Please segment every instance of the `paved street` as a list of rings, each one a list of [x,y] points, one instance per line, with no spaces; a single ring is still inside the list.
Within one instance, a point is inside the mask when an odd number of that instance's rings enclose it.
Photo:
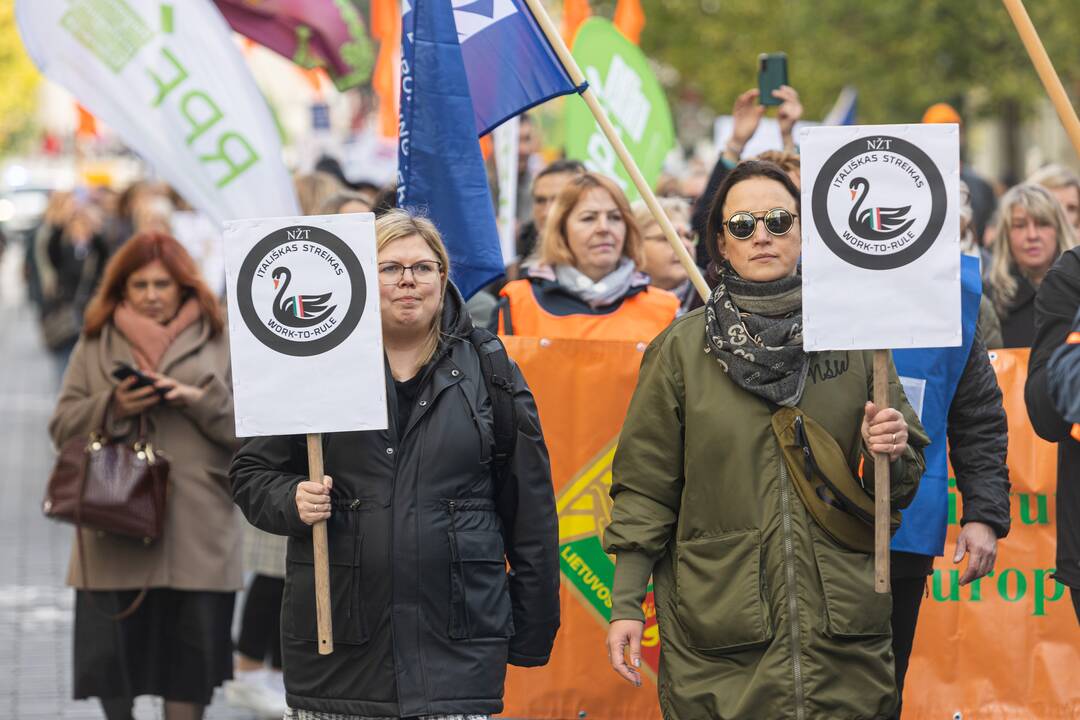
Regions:
[[[51,357],[39,346],[35,321],[30,307],[21,300],[15,258],[6,256],[0,264],[0,403],[6,420],[0,425],[0,615],[0,718],[18,720],[103,717],[96,701],[71,701],[71,646],[73,591],[63,585],[72,535],[70,527],[44,520],[39,507],[53,455],[46,431],[60,377]],[[209,720],[253,720],[254,716],[227,708],[219,691],[205,717]],[[160,706],[149,698],[139,698],[134,715],[140,720],[164,717]]]

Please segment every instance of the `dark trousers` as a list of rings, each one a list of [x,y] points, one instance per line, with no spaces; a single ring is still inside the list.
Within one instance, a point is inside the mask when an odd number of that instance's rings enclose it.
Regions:
[[[904,683],[911,655],[920,606],[926,590],[927,577],[932,574],[934,558],[930,556],[894,551],[891,555],[892,611],[891,621],[892,629],[892,645],[895,661],[894,669],[898,695],[898,704],[893,719],[897,720],[901,717]]]
[[[242,615],[240,632],[237,644],[237,650],[246,657],[257,660],[270,659],[272,667],[281,670],[282,660],[280,626],[281,606],[284,587],[284,579],[260,575],[256,575],[252,581],[246,597]]]

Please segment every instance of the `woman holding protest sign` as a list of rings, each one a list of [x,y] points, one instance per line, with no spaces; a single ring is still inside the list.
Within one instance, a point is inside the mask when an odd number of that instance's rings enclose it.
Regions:
[[[101,285],[87,309],[82,335],[74,350],[49,430],[57,447],[95,433],[115,442],[155,449],[169,460],[163,536],[152,543],[82,528],[73,553],[67,582],[76,588],[74,654],[74,697],[99,697],[108,720],[130,720],[136,695],[162,696],[168,720],[199,719],[215,688],[231,676],[231,629],[235,592],[241,587],[240,526],[230,498],[225,472],[235,446],[228,346],[219,302],[198,274],[196,264],[175,239],[160,233],[139,233],[122,246],[107,265]]]
[[[1001,323],[1004,348],[1030,347],[1035,340],[1035,299],[1039,286],[1056,259],[1065,251],[1077,245],[1077,237],[1061,205],[1048,189],[1036,184],[1021,184],[1010,189],[1000,200],[998,226],[991,248],[991,260],[985,274],[986,293],[992,301]]]
[[[710,252],[721,279],[704,308],[681,317],[648,347],[614,461],[611,493],[615,503],[604,545],[617,556],[607,653],[615,672],[638,686],[646,589],[652,576],[660,635],[660,701],[667,718],[883,718],[892,713],[897,701],[890,646],[890,599],[874,592],[872,452],[889,455],[894,509],[910,501],[925,466],[921,450],[928,442],[890,364],[890,408],[872,404],[872,352],[804,352],[802,344],[799,195],[789,176],[772,163],[749,161],[736,166],[717,190],[708,219]]]
[[[529,267],[525,278],[508,283],[501,291],[493,328],[502,334],[554,338],[649,341],[675,319],[680,300],[671,293],[649,285],[649,277],[640,271],[645,262],[642,238],[623,191],[609,178],[589,171],[571,179],[558,195],[542,234],[539,262]]]
[[[326,485],[309,482],[304,437],[251,438],[236,455],[231,471],[235,500],[254,526],[289,537],[282,629],[289,717],[304,720],[324,718],[486,716],[501,711],[506,664],[537,666],[547,663],[559,622],[557,521],[547,454],[532,394],[494,335],[473,329],[460,294],[449,280],[447,252],[432,222],[392,209],[375,221],[382,328],[387,364],[388,430],[323,434]],[[329,540],[334,654],[318,655],[311,524],[326,521]]]

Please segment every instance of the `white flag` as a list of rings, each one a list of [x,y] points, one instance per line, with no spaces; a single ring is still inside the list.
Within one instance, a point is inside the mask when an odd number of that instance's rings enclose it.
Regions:
[[[15,8],[20,34],[31,57],[42,73],[74,94],[80,103],[116,131],[125,143],[145,158],[186,200],[220,224],[229,219],[299,214],[294,189],[282,159],[278,133],[268,108],[234,42],[227,23],[210,0],[186,0],[172,3],[155,0],[67,0],[63,2],[17,0]]]

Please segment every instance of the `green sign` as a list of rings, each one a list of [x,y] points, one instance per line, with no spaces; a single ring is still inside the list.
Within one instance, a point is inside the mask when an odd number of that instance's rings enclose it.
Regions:
[[[648,183],[654,185],[660,174],[665,157],[675,145],[675,135],[670,109],[663,91],[649,65],[646,56],[608,21],[600,18],[590,18],[579,28],[572,53],[585,75],[590,86]],[[584,162],[588,168],[616,179],[632,201],[640,196],[592,114],[583,102],[570,102],[567,111],[567,156]]]

